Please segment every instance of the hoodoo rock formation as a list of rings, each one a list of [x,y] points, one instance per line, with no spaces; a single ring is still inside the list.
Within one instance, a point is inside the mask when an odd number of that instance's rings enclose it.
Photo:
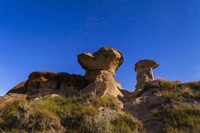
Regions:
[[[58,94],[67,97],[78,95],[81,91],[81,93],[94,92],[100,96],[108,95],[117,97],[118,96],[123,96],[120,91],[121,87],[120,83],[115,80],[115,72],[118,68],[123,62],[123,57],[121,53],[115,49],[110,47],[104,47],[93,53],[85,53],[78,55],[78,61],[82,67],[87,73],[83,76],[75,74],[71,74],[60,72],[62,73],[54,72],[34,72],[30,74],[28,80],[19,84],[9,91],[8,93],[25,94],[27,95],[27,98],[33,98],[50,94]]]
[[[108,96],[119,97],[123,97],[126,99],[134,94],[135,96],[142,91],[144,87],[146,82],[154,81],[153,71],[151,71],[160,65],[155,61],[151,60],[141,60],[135,64],[135,70],[137,73],[137,80],[136,91],[132,93],[127,91],[122,88],[120,83],[115,80],[116,74],[115,76],[115,71],[121,66],[124,60],[122,53],[115,49],[111,47],[104,47],[93,53],[89,52],[80,54],[77,57],[78,61],[81,66],[86,72],[84,76],[76,74],[72,74],[61,72],[34,72],[30,74],[27,81],[22,82],[9,91],[7,94],[22,94],[26,96],[24,97],[30,98],[34,98],[51,94],[56,94],[61,95],[67,97],[75,96],[84,93],[88,93],[92,92],[101,97]]]
[[[94,91],[97,95],[101,96],[108,95],[117,97],[118,96],[122,96],[122,93],[120,92],[121,86],[114,78],[115,78],[115,72],[123,62],[124,61],[123,56],[120,52],[113,48],[109,47],[102,47],[104,48],[100,48],[97,52],[91,53],[91,52],[78,55],[78,61],[82,67],[86,71],[85,78],[87,80],[91,83],[83,89],[82,92],[87,92]]]
[[[137,80],[136,91],[141,91],[144,87],[146,82],[149,82],[154,80],[153,69],[157,68],[159,65],[159,63],[153,60],[142,60],[138,61],[135,65],[135,71],[137,72],[137,76],[136,78]]]

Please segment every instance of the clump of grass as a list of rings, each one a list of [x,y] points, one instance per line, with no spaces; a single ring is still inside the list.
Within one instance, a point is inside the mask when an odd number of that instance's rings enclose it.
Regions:
[[[200,97],[200,81],[194,82],[182,83],[179,81],[172,81],[160,79],[158,79],[159,85],[160,83],[160,89],[161,87],[163,91],[164,90],[166,98],[173,100],[179,101],[179,102],[184,100],[184,98],[192,98],[199,99]]]
[[[113,127],[114,125],[113,132],[118,133],[138,133],[142,131],[143,130],[142,127],[143,127],[141,122],[136,119],[132,116],[128,114],[127,114],[120,116],[116,119],[113,122],[112,120]]]
[[[7,117],[7,118],[14,117],[18,115],[20,105],[24,104],[21,102],[15,102],[9,105],[5,108],[4,107],[4,111],[2,111],[2,116]]]
[[[9,128],[13,128],[14,126],[17,122],[17,118],[19,117],[20,113],[20,109],[21,109],[20,107],[24,105],[24,102],[15,102],[13,103],[8,105],[7,107],[0,111],[0,129],[5,127]]]
[[[100,119],[93,117],[90,122],[88,122],[86,127],[84,128],[81,129],[85,129],[81,131],[83,132],[92,133],[96,132],[94,133],[138,133],[143,132],[143,128],[142,123],[138,120],[136,119],[132,116],[128,114],[122,114],[116,117],[116,118],[112,120],[104,119]]]
[[[192,89],[200,90],[200,81],[195,81],[197,82],[189,82],[184,84],[188,86]]]
[[[96,110],[97,109],[90,105],[84,105],[80,103],[81,98],[79,97],[67,98],[59,96],[57,97],[47,97],[42,101],[44,102],[40,103],[39,108],[44,109],[42,110],[47,110],[52,113],[58,115],[60,117],[67,116],[75,114],[88,113],[92,113],[96,111]]]
[[[159,85],[160,83],[160,88],[164,91],[164,95],[165,94],[163,98],[167,101],[175,100],[176,101],[182,101],[184,100],[182,96],[183,94],[182,89],[181,91],[182,85],[183,84],[179,81],[173,81],[161,79],[158,79]]]
[[[181,85],[181,81],[177,80],[178,81],[173,81],[161,79],[156,80],[159,82],[161,88],[167,90],[174,90],[179,89],[177,88]]]
[[[107,96],[103,97],[99,97],[94,94],[95,93],[89,93],[91,94],[87,94],[82,96],[84,100],[85,98],[87,101],[88,102],[94,106],[96,107],[94,108],[104,107],[108,107],[112,109],[120,109],[121,107],[120,108],[120,103],[118,99],[115,97]]]
[[[200,97],[200,81],[195,81],[197,82],[192,82],[184,83],[184,86],[188,87],[190,90],[189,95],[194,98],[197,99],[199,99]]]

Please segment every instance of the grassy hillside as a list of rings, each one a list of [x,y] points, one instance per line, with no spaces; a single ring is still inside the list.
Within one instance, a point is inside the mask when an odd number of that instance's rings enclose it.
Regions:
[[[109,97],[100,98],[92,94],[89,95],[81,96],[80,97],[66,98],[59,96],[47,96],[24,102],[17,102],[10,105],[0,111],[0,132],[7,132],[11,133],[22,132],[55,132],[80,133],[120,133],[124,132],[129,133],[139,133],[142,129],[142,123],[130,115],[121,111],[119,104],[117,99]]]
[[[138,107],[136,108],[131,108],[126,110],[130,112],[125,112],[121,107],[121,103],[117,98],[109,97],[101,98],[93,94],[89,94],[68,98],[56,95],[52,95],[40,97],[22,102],[16,102],[9,105],[0,110],[0,132],[7,133],[16,133],[20,132],[24,133],[31,132],[46,133],[44,132],[77,133],[140,133],[144,132],[144,128],[147,129],[146,125],[148,125],[149,123],[145,123],[145,114],[150,112],[153,118],[149,117],[155,123],[150,123],[150,124],[153,128],[160,127],[162,133],[200,133],[200,81],[198,82],[181,83],[180,81],[171,81],[159,79],[153,83],[146,84],[146,85],[141,95],[135,98],[127,99],[131,104],[128,105]],[[135,109],[141,109],[140,111],[134,111],[138,114],[145,110],[141,116],[131,115]],[[139,120],[135,118],[144,118]],[[141,101],[133,101],[138,99]],[[137,103],[135,105],[131,103]]]
[[[179,82],[181,81],[175,81],[159,80],[160,86],[160,88],[163,94],[162,100],[160,104],[154,106],[151,110],[154,115],[155,119],[156,118],[163,124],[164,128],[162,132],[171,133],[190,133],[188,132],[195,133],[199,133],[200,131],[200,81],[196,82],[184,83]],[[152,87],[148,87],[149,89]]]

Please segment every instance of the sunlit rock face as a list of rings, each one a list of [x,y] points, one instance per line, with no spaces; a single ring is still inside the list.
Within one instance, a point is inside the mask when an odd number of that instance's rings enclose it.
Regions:
[[[93,53],[85,53],[78,55],[78,61],[82,67],[86,72],[84,76],[76,74],[72,74],[61,72],[33,72],[29,75],[28,80],[21,83],[12,88],[7,94],[13,93],[18,94],[26,94],[28,98],[34,98],[46,95],[52,94],[56,94],[68,97],[76,95],[79,95],[79,93],[95,92],[97,95],[102,96],[109,95],[117,97],[118,96],[123,96],[119,89],[122,89],[120,83],[115,80],[115,72],[123,62],[123,57],[121,53],[115,49],[110,47],[104,47]]]
[[[100,48],[97,52],[91,53],[92,52],[83,53],[79,55],[78,56],[78,61],[82,67],[83,69],[91,71],[94,70],[105,70],[114,72],[123,62],[124,60],[122,54],[117,50],[111,47],[102,47],[104,48]]]
[[[136,78],[137,80],[136,91],[142,90],[143,89],[146,82],[149,82],[154,80],[153,69],[157,68],[159,65],[156,61],[152,60],[142,60],[138,61],[135,65],[135,71],[137,72],[137,76]]]
[[[78,56],[78,61],[79,63],[86,72],[84,78],[90,82],[90,84],[84,88],[83,89],[82,91],[84,92],[93,91],[97,93],[95,94],[102,96],[106,95],[117,96],[122,96],[122,94],[119,89],[121,89],[122,88],[120,84],[114,79],[115,77],[115,72],[123,62],[124,61],[123,56],[119,51],[113,48],[109,47],[102,47],[104,48],[100,48],[97,52],[91,53],[93,52],[83,53],[79,55]]]

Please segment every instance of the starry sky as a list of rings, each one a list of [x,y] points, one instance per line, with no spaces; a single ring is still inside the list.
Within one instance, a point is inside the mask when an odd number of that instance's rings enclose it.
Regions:
[[[154,72],[156,78],[163,78],[171,80],[180,80],[184,82],[200,80],[200,0],[0,0],[0,95],[4,95],[7,91],[20,82],[27,80],[29,74],[34,71],[50,71],[74,73],[84,75],[84,71],[77,62],[77,55],[83,52],[93,52],[104,46],[111,46],[117,49],[123,53],[125,61],[120,68],[116,71],[117,79],[125,89],[134,90],[136,82],[136,74],[134,71],[134,64],[141,59],[152,59],[158,61],[160,65]]]

